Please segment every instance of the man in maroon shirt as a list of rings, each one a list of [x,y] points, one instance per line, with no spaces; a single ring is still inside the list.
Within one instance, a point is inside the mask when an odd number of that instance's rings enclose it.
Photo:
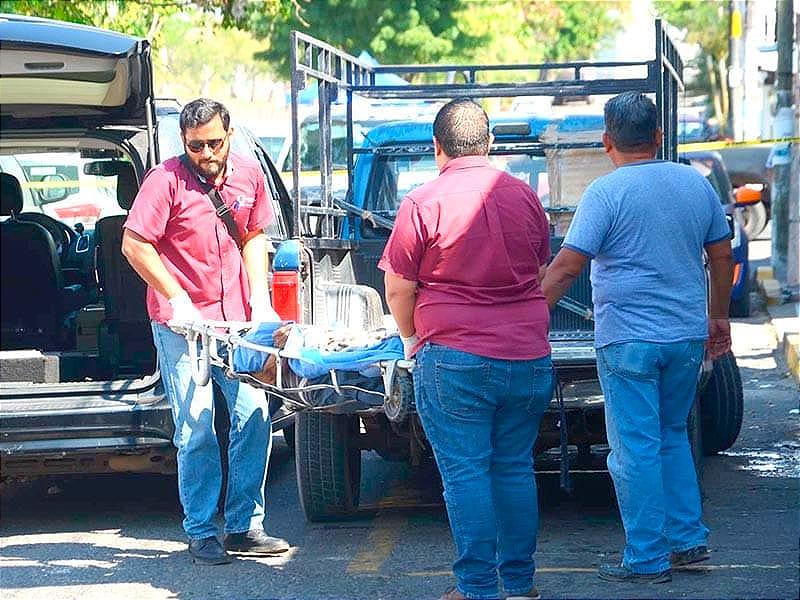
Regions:
[[[434,153],[441,173],[438,178],[412,191],[402,203],[379,266],[385,273],[386,298],[403,340],[407,358],[416,355],[414,378],[416,406],[443,479],[445,501],[458,555],[453,568],[458,581],[440,600],[498,597],[498,574],[508,598],[527,599],[540,597],[533,583],[538,516],[532,452],[544,410],[552,397],[553,373],[548,340],[549,312],[540,285],[550,253],[548,220],[536,195],[527,184],[491,166],[487,156],[492,138],[486,113],[470,99],[450,101],[438,112],[433,125]]]
[[[193,561],[208,564],[223,564],[231,561],[218,539],[214,521],[222,483],[222,468],[214,421],[214,386],[197,387],[192,381],[187,339],[169,328],[169,323],[208,320],[249,321],[280,321],[271,306],[267,284],[267,250],[269,242],[262,229],[275,218],[265,191],[264,175],[256,162],[229,152],[233,133],[227,108],[214,100],[198,99],[186,105],[180,115],[181,136],[187,154],[167,160],[147,173],[126,222],[121,249],[135,270],[148,283],[147,302],[164,388],[171,403],[175,426],[174,442],[177,448],[179,492],[185,515],[183,523]],[[264,533],[264,486],[271,445],[271,420],[264,392],[233,379],[227,379],[220,367],[211,367],[211,376],[225,397],[230,418],[229,464],[225,504],[225,547],[229,550],[270,554],[288,551],[288,543]],[[241,250],[206,192],[212,187],[231,213],[242,244]]]

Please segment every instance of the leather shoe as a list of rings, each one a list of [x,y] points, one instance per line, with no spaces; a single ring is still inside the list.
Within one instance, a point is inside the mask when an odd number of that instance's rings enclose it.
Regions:
[[[672,552],[670,556],[671,567],[679,567],[689,565],[710,559],[711,553],[705,545],[694,547],[684,551],[676,552]]]
[[[670,569],[654,573],[637,573],[621,565],[616,565],[604,564],[599,567],[598,572],[599,578],[606,581],[657,584],[669,582],[672,578]]]
[[[231,563],[231,559],[220,544],[218,540],[215,536],[199,539],[190,539],[188,545],[188,550],[194,563],[198,563],[210,565],[218,565]]]
[[[287,541],[280,538],[268,536],[263,529],[254,529],[246,532],[227,534],[224,539],[224,544],[226,549],[233,552],[249,552],[263,554],[279,554],[288,551],[290,547]]]

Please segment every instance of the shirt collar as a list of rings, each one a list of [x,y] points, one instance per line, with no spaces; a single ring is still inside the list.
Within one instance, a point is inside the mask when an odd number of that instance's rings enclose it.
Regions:
[[[451,159],[444,165],[440,171],[440,175],[448,171],[453,170],[471,168],[477,167],[490,166],[491,164],[487,156],[483,155],[469,155]]]

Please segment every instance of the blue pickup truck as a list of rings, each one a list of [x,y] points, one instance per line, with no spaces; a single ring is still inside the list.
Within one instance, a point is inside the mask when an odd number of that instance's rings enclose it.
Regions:
[[[432,117],[425,117],[379,125],[367,131],[362,144],[355,148],[352,132],[348,134],[348,191],[344,198],[330,190],[331,150],[321,143],[319,203],[311,206],[301,202],[301,190],[293,189],[297,223],[312,272],[303,282],[310,286],[327,278],[355,286],[380,304],[383,293],[383,273],[376,267],[391,230],[400,201],[410,190],[438,175],[432,147]],[[658,60],[640,62],[642,77],[590,78],[579,71],[589,63],[574,64],[575,79],[552,81],[521,77],[520,72],[545,69],[547,65],[508,65],[491,67],[491,80],[480,82],[486,66],[458,66],[466,82],[454,82],[454,67],[401,65],[372,68],[318,40],[294,31],[293,85],[300,86],[306,77],[319,77],[320,128],[326,127],[325,111],[334,96],[360,94],[372,99],[433,99],[538,96],[608,95],[631,88],[655,95],[666,134],[661,158],[677,160],[677,115],[673,112],[679,86],[680,60],[658,24]],[[431,458],[431,451],[415,411],[412,386],[413,366],[401,365],[383,378],[387,393],[383,402],[369,404],[343,395],[340,402],[327,400],[297,413],[295,423],[298,488],[305,515],[312,520],[334,519],[354,513],[359,505],[361,451],[372,450],[387,459],[417,464]],[[564,484],[570,472],[605,469],[606,441],[602,393],[597,379],[589,270],[581,275],[551,316],[551,343],[559,380],[556,398],[546,413],[534,451],[536,472],[560,472]],[[551,218],[553,253],[558,251],[580,195],[582,183],[612,168],[599,143],[603,123],[601,115],[547,116],[512,114],[490,120],[495,140],[490,157],[494,164],[529,183],[536,190]],[[736,441],[741,425],[743,402],[741,380],[735,358],[730,352],[715,362],[704,362],[696,405],[690,418],[690,436],[696,459],[727,449]],[[425,82],[399,86],[384,86],[374,83],[376,74],[391,71]],[[313,405],[313,393],[303,399]],[[314,321],[313,306],[306,313]]]

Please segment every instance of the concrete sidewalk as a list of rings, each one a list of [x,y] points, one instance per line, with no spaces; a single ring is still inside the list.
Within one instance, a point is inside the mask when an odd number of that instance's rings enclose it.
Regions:
[[[800,385],[800,303],[795,301],[781,304],[767,304],[766,308],[777,339],[778,350],[784,354],[789,369],[795,381]]]

